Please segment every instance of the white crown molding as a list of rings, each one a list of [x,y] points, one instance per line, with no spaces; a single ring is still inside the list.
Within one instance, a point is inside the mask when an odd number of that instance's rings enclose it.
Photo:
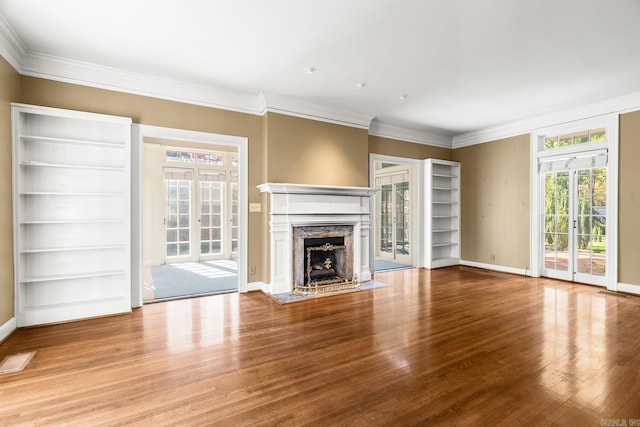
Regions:
[[[300,101],[287,97],[270,93],[262,93],[262,113],[271,112],[320,121],[364,129],[369,129],[371,122],[375,116],[371,114],[353,112],[329,107],[317,104]]]
[[[368,129],[373,115],[343,111],[309,103],[303,103],[280,95],[251,94],[222,90],[206,86],[196,85],[174,80],[71,60],[42,54],[29,54],[24,55],[20,72],[24,75],[123,92],[203,106],[257,115],[262,115],[268,111],[315,120]]]
[[[371,187],[332,186],[324,185],[314,185],[285,183],[265,183],[257,186],[261,193],[280,194],[292,194],[315,195],[328,195],[351,196],[370,196],[375,194],[378,189]]]
[[[20,73],[21,71],[22,58],[27,54],[26,48],[20,39],[6,21],[2,15],[0,15],[0,54],[14,69]]]
[[[197,105],[234,111],[251,114],[259,114],[259,96],[255,95],[212,88],[159,77],[112,68],[41,54],[28,53],[23,59],[21,70],[24,75],[117,91]]]
[[[640,109],[640,92],[630,94],[605,100],[532,118],[486,129],[454,136],[452,148],[455,149],[488,142],[529,133],[533,130],[606,114],[630,112]]]
[[[386,124],[374,121],[371,124],[369,131],[370,135],[404,141],[421,144],[428,145],[450,149],[452,148],[452,138],[450,137],[434,134],[422,131],[414,130]]]
[[[196,85],[174,80],[71,60],[42,54],[26,53],[22,59],[21,74],[36,77],[151,97],[262,116],[268,111],[309,119],[354,127],[368,129],[374,115],[357,113],[299,101],[279,95],[261,93],[256,95],[217,89],[206,86]]]

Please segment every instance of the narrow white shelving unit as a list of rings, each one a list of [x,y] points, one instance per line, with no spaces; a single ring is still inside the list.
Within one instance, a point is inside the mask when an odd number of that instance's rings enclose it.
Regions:
[[[425,164],[425,217],[425,268],[436,268],[460,264],[460,164],[456,162],[433,159],[426,159]]]
[[[17,326],[28,326],[131,311],[130,163],[131,119],[111,116],[19,104],[12,104],[13,147],[13,191],[15,310]]]

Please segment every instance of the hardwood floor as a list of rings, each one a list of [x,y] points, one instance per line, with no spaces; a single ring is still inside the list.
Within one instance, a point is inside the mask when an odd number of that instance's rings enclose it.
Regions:
[[[600,288],[551,280],[527,278],[463,267],[454,267],[430,271],[415,269],[376,274],[376,279],[392,286],[281,306],[262,293],[220,295],[148,305],[127,315],[19,330],[0,345],[0,359],[17,352],[38,351],[24,372],[0,376],[0,425],[306,425],[595,425],[616,420],[640,419],[640,297],[622,298],[599,293]]]

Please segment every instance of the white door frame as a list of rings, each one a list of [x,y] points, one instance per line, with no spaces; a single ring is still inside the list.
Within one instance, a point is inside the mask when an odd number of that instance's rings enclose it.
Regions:
[[[544,260],[542,256],[543,237],[544,194],[539,166],[541,156],[568,155],[601,148],[607,150],[608,161],[607,166],[607,205],[606,209],[607,227],[606,288],[613,291],[618,291],[618,161],[619,139],[619,115],[615,113],[566,123],[534,130],[530,134],[531,181],[530,254],[531,277],[540,277]],[[540,148],[545,135],[551,135],[566,134],[587,129],[606,128],[607,136],[607,144],[584,144],[553,149],[553,153],[544,153]]]
[[[374,239],[375,243],[374,247],[375,252],[379,257],[390,259],[407,264],[412,264],[412,253],[415,249],[414,245],[418,246],[414,241],[412,233],[414,226],[413,221],[413,191],[414,193],[412,181],[414,180],[413,166],[405,164],[396,164],[395,166],[379,169],[375,172],[376,184],[377,189],[380,177],[386,177],[390,179],[390,183],[384,184],[392,186],[390,203],[392,204],[391,223],[391,236],[392,244],[391,253],[385,251],[381,251],[380,244],[380,239]],[[397,240],[398,242],[397,229],[397,206],[398,200],[397,185],[403,182],[407,182],[409,186],[410,197],[409,202],[409,222],[410,226],[409,235],[409,255],[398,253]],[[382,194],[382,187],[373,201],[375,201],[375,222],[379,222],[381,212]],[[395,182],[392,178],[399,175],[407,175],[407,181]]]
[[[423,235],[424,225],[424,200],[423,189],[424,169],[422,160],[370,153],[369,171],[370,175],[369,179],[370,187],[375,188],[375,162],[382,162],[409,165],[411,166],[411,216],[411,243],[413,247],[410,254],[411,260],[411,265],[417,267],[423,267],[424,241]],[[372,236],[370,240],[371,246],[371,256],[370,265],[373,266],[375,242],[378,237],[378,231],[377,216],[375,211],[377,204],[377,199],[371,204],[372,214]],[[374,197],[377,198],[380,196],[376,193]]]
[[[238,170],[238,200],[239,222],[238,249],[238,292],[248,292],[248,273],[247,269],[248,257],[248,137],[243,137],[226,135],[172,128],[133,124],[132,129],[132,242],[132,307],[142,307],[143,265],[142,246],[142,150],[144,137],[218,145],[229,145],[237,148],[239,161]]]

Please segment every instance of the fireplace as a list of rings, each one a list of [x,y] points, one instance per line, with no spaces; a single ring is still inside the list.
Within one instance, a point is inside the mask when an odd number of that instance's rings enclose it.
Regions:
[[[364,187],[346,187],[275,183],[266,183],[258,186],[261,192],[269,193],[270,255],[270,281],[263,286],[264,291],[274,294],[296,291],[301,292],[319,292],[348,287],[356,287],[358,283],[371,280],[372,252],[370,235],[371,217],[371,198],[376,189]]]
[[[353,225],[320,225],[318,226],[299,226],[293,227],[293,262],[294,284],[293,288],[294,292],[311,293],[319,293],[357,287],[357,276],[353,272]]]

